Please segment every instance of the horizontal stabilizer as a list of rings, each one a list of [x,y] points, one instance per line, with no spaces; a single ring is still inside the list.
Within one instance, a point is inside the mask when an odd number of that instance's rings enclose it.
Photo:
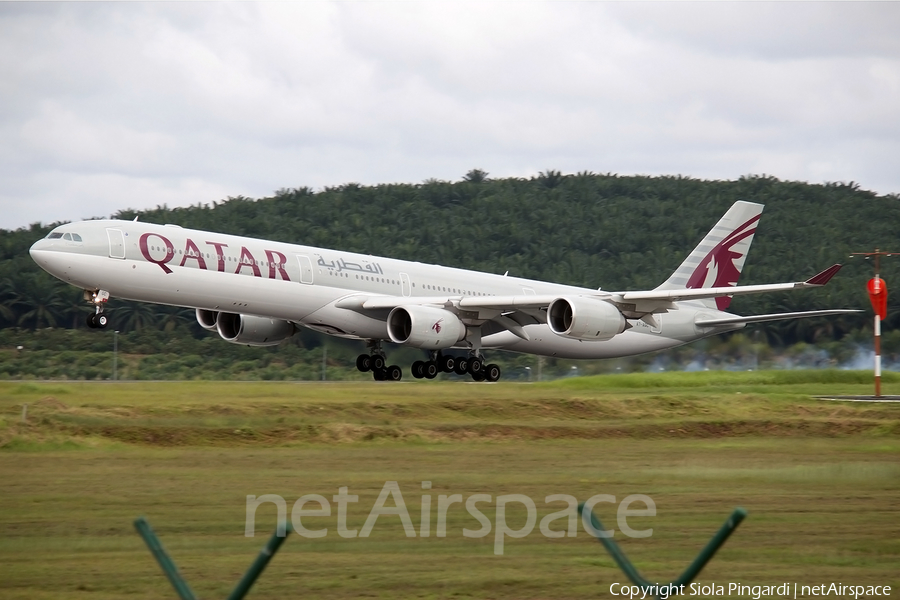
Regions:
[[[824,310],[819,310],[747,316],[740,316],[718,319],[696,320],[695,325],[703,327],[713,327],[721,325],[762,322],[791,319],[856,313],[864,311],[856,309],[828,309]]]

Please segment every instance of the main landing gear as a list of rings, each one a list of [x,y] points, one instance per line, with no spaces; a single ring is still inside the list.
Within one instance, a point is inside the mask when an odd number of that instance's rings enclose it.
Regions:
[[[377,381],[400,381],[402,377],[402,371],[400,367],[395,365],[386,366],[385,356],[381,346],[381,340],[368,342],[370,354],[362,354],[357,357],[356,365],[359,372],[372,372],[373,378]]]
[[[495,382],[501,378],[501,370],[497,364],[485,364],[482,357],[474,353],[469,356],[460,356],[446,355],[439,351],[432,351],[428,361],[416,361],[412,364],[411,371],[414,378],[421,379],[434,379],[438,373],[455,373],[459,375],[469,374],[474,381],[482,381]],[[360,372],[372,372],[375,381],[400,381],[402,377],[402,369],[397,365],[387,366],[380,339],[368,342],[369,353],[362,354],[357,357],[356,366]]]
[[[103,305],[109,300],[109,293],[102,290],[93,291],[89,290],[85,290],[84,296],[86,300],[94,304],[95,312],[87,316],[86,324],[90,328],[97,328],[102,329],[107,327],[109,323],[109,319],[104,313]]]
[[[485,365],[483,359],[477,355],[473,355],[466,357],[458,357],[433,351],[429,361],[415,361],[412,366],[412,373],[414,377],[432,379],[440,372],[462,375],[469,374],[476,381],[484,381],[495,382],[500,379],[501,371],[498,365],[494,364]]]

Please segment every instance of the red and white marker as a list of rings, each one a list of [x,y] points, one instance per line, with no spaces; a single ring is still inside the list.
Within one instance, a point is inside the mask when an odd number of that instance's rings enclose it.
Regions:
[[[875,397],[881,397],[881,345],[880,341],[881,333],[881,321],[886,318],[887,310],[887,290],[886,283],[876,274],[875,278],[869,280],[867,287],[869,297],[875,313],[874,320],[874,342],[875,356],[874,361],[875,389]]]

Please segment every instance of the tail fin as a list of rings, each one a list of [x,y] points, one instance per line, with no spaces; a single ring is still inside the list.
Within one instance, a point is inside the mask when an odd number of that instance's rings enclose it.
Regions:
[[[763,205],[744,201],[737,201],[731,207],[669,278],[656,289],[691,289],[732,286],[737,284],[759,220],[763,209]],[[729,296],[700,300],[711,308],[725,311],[732,300]]]

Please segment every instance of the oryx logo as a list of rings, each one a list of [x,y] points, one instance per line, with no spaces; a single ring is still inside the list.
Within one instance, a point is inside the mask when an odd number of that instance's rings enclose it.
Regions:
[[[687,282],[686,287],[690,289],[717,287],[731,287],[736,285],[741,272],[735,262],[745,255],[749,247],[749,243],[741,245],[742,242],[754,234],[761,215],[757,215],[734,230],[717,244],[700,262]],[[727,310],[732,298],[727,297],[717,297],[716,302],[718,310]]]
[[[442,327],[441,328],[441,323],[444,319],[440,319],[434,323],[431,327],[431,329],[436,332],[434,333],[440,334]]]

